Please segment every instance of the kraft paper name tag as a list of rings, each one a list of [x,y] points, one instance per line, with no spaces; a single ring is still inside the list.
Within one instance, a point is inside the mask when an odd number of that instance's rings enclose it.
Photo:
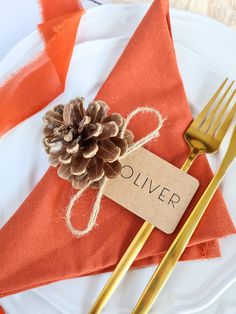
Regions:
[[[143,148],[139,148],[121,161],[122,165],[122,170],[121,174],[118,178],[108,181],[105,188],[104,194],[108,197],[132,212],[145,220],[149,221],[159,229],[168,234],[173,233],[199,186],[198,180],[169,163],[154,154]]]

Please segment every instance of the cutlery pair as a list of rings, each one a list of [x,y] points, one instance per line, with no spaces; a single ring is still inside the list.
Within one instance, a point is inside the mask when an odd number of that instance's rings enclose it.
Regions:
[[[187,220],[183,226],[154,273],[134,309],[132,314],[146,314],[151,307],[157,297],[171,274],[177,262],[182,254],[206,209],[220,183],[224,176],[226,171],[235,157],[236,153],[236,127],[235,127],[228,149],[219,169],[213,178]],[[184,137],[190,148],[190,154],[180,170],[187,172],[191,166],[196,157],[202,154],[212,153],[217,151],[234,117],[236,110],[236,103],[229,109],[236,93],[236,89],[233,89],[234,81],[226,88],[228,78],[224,81],[201,112],[193,121],[185,132]],[[92,308],[90,309],[89,314],[100,313],[111,295],[133,262],[145,243],[155,226],[149,222],[145,221],[118,264],[101,292]]]

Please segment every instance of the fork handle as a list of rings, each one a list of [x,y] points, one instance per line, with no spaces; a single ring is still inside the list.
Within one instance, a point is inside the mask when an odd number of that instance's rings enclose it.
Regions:
[[[154,273],[151,278],[148,284],[142,294],[132,313],[133,314],[147,314],[155,300],[161,291],[166,282],[170,276],[177,262],[181,256],[205,211],[213,196],[220,183],[223,178],[226,171],[232,161],[232,157],[231,160],[225,158],[222,163],[218,171],[211,181],[204,193],[197,204],[189,217],[183,226]]]
[[[145,243],[155,226],[150,223],[145,221],[126,251],[119,262],[103,289],[91,309],[90,308],[89,314],[97,314],[101,312],[111,295],[118,285],[126,273],[141,250]]]
[[[91,309],[90,308],[89,314],[97,314],[101,312],[107,302],[109,298],[120,282],[124,276],[141,250],[155,226],[149,222],[145,221],[133,240],[126,251],[113,272],[110,277]],[[194,160],[198,155],[200,151],[193,151],[193,149],[190,149],[190,153],[188,157],[180,170],[187,172]]]

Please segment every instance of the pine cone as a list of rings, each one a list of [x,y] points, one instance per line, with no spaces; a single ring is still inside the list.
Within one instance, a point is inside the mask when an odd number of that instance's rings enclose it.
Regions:
[[[125,153],[133,141],[133,134],[130,130],[126,130],[123,138],[120,137],[121,130],[124,120],[120,114],[114,113],[107,115],[108,105],[103,101],[95,101],[91,102],[86,111],[84,108],[84,99],[79,97],[72,100],[66,105],[58,105],[46,113],[44,117],[45,126],[43,131],[44,135],[43,144],[48,155],[50,164],[55,167],[59,166],[57,171],[59,176],[64,179],[70,180],[74,188],[79,189],[83,188],[89,181],[93,182],[92,187],[97,187],[101,179],[105,176],[108,178],[115,178],[121,173],[121,165],[118,158]]]

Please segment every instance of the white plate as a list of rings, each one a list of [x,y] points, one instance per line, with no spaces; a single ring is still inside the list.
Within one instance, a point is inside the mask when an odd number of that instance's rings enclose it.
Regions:
[[[83,95],[89,100],[93,99],[97,92],[118,58],[136,27],[148,8],[150,4],[136,4],[132,5],[105,5],[91,9],[83,16],[67,79],[66,91],[49,105],[50,107],[59,102],[65,102],[77,95]],[[225,76],[236,77],[236,34],[227,27],[208,18],[185,12],[173,10],[171,15],[174,40],[179,66],[193,114],[196,115]],[[216,259],[205,261],[182,262],[178,264],[174,273],[152,309],[152,313],[171,314],[196,313],[209,306],[229,287],[236,281],[236,237],[233,236],[220,241],[223,257]],[[0,149],[5,154],[0,156],[2,167],[0,177],[0,186],[4,188],[3,192],[4,198],[0,200],[1,204],[0,220],[3,225],[29,193],[44,173],[48,166],[47,159],[40,143],[41,120],[46,108],[17,127],[0,140]],[[93,302],[108,278],[109,273],[99,275],[62,281],[1,299],[0,302],[10,314],[37,313],[51,314],[58,313],[69,314],[78,313],[85,314]],[[110,300],[103,313],[130,313],[155,267],[147,267],[142,269],[130,271]],[[0,77],[5,79],[10,73],[35,55],[41,48],[40,38],[37,33],[33,33],[17,45],[0,64]],[[222,186],[223,193],[233,219],[236,224],[235,197],[233,191],[236,184],[236,178],[232,175],[236,169],[235,162]],[[228,135],[219,154],[209,158],[213,169],[218,166],[227,145]],[[235,314],[236,305],[224,304],[224,310],[229,314]],[[209,307],[204,313],[217,313],[216,307]],[[21,170],[16,178],[15,174],[20,164]],[[14,140],[14,154],[11,152]],[[220,309],[219,309],[219,313],[227,313]],[[231,290],[236,293],[236,286]]]

